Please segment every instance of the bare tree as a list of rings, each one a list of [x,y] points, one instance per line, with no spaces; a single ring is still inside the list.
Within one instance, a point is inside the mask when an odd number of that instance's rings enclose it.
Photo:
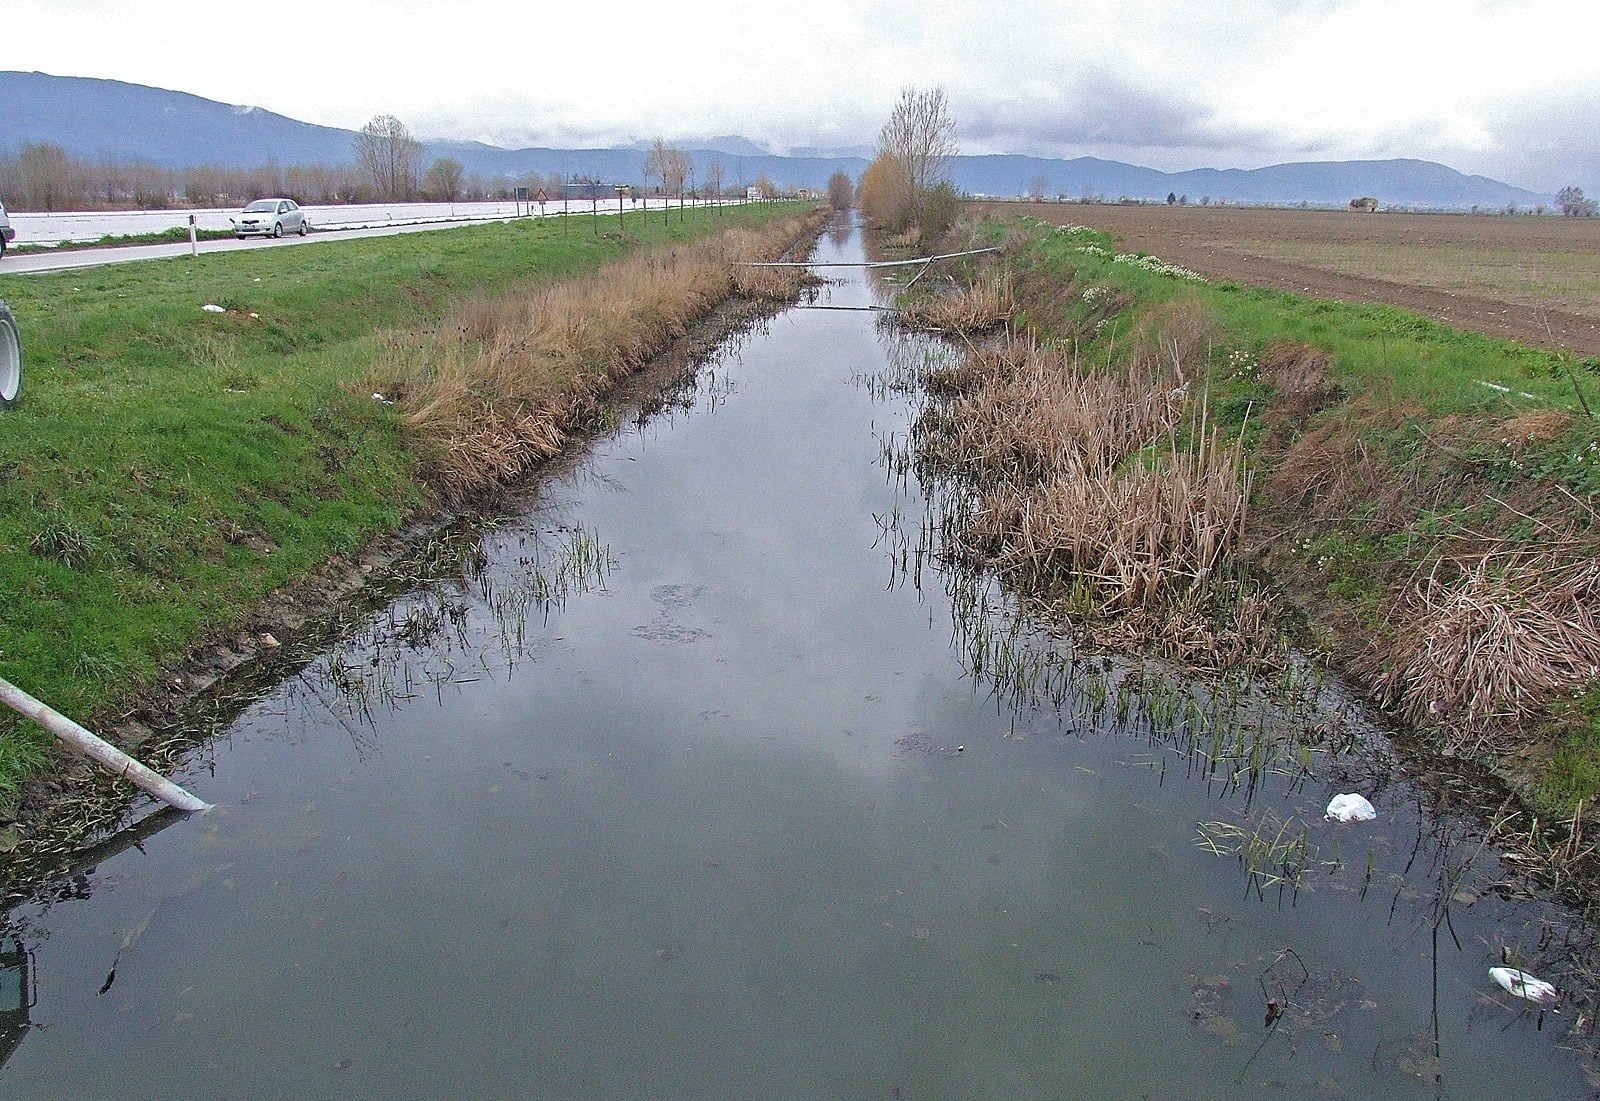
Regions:
[[[879,136],[879,152],[893,157],[906,175],[915,217],[920,218],[926,193],[945,178],[949,162],[958,153],[953,120],[949,113],[943,89],[939,88],[923,91],[908,88],[902,91],[901,96]]]
[[[685,182],[692,170],[692,160],[686,152],[675,147],[668,150],[664,176],[664,183],[668,192],[677,195],[681,201]]]
[[[1044,197],[1048,183],[1047,179],[1043,174],[1033,176],[1029,185],[1029,196],[1035,201],[1041,201]]]
[[[34,211],[53,211],[68,207],[76,189],[74,185],[74,165],[63,147],[50,143],[29,143],[22,146],[18,155],[19,169],[25,204]]]
[[[1582,188],[1577,186],[1566,186],[1557,193],[1557,202],[1564,216],[1573,217],[1591,217],[1596,214],[1597,204],[1595,200],[1587,199]]]
[[[715,159],[708,167],[706,177],[707,186],[717,205],[720,209],[725,171],[723,164]]]
[[[837,171],[829,178],[828,189],[830,205],[834,211],[842,211],[850,209],[854,201],[854,187],[853,182],[848,174],[842,171]]]
[[[393,115],[379,115],[370,120],[357,136],[355,144],[358,161],[369,175],[380,198],[389,200],[406,199],[416,190],[421,147],[404,124]]]
[[[460,194],[465,167],[458,161],[447,157],[436,159],[430,166],[425,176],[424,188],[427,193],[442,200],[453,202]]]
[[[652,180],[659,180],[664,188],[669,170],[672,152],[661,137],[656,137],[643,163],[643,173],[647,184]]]

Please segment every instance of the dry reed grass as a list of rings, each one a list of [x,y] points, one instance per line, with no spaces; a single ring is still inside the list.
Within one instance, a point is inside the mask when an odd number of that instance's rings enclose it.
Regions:
[[[994,330],[1011,320],[1016,311],[1016,303],[1010,271],[991,266],[951,292],[928,295],[914,300],[900,309],[900,321],[914,327],[947,334],[977,334]]]
[[[1011,338],[992,343],[969,345],[963,355],[923,371],[921,377],[921,384],[936,397],[951,398],[967,395],[987,384],[1000,382],[1012,378],[1019,372],[1026,357],[1038,353],[1038,345],[1031,340]]]
[[[1068,578],[1099,615],[1112,617],[1136,611],[1163,613],[1180,607],[1221,575],[1241,541],[1247,512],[1248,482],[1243,473],[1242,443],[1222,446],[1214,434],[1202,434],[1195,446],[1185,449],[1172,440],[1161,462],[1137,462],[1120,471],[1082,469],[1023,491],[1005,490],[986,503],[968,533],[968,539],[1001,569],[1019,569],[1036,576]]]
[[[806,268],[751,267],[741,266],[734,268],[734,288],[736,293],[751,300],[778,303],[792,301],[809,285],[816,281]]]
[[[1519,446],[1528,444],[1545,445],[1555,442],[1565,436],[1576,419],[1571,413],[1555,409],[1534,409],[1520,412],[1502,421],[1499,426],[1503,438],[1509,442]]]
[[[969,355],[962,367],[946,369],[938,384],[952,390],[961,385],[971,388],[939,413],[940,430],[929,439],[930,454],[981,482],[1002,481],[1020,485],[1050,478],[1103,475],[1132,454],[1159,441],[1173,430],[1182,414],[1186,391],[1181,381],[1151,357],[1138,357],[1124,369],[1084,368],[1061,346],[1046,349],[1023,341],[1012,341],[997,350]]]
[[[1600,559],[1574,559],[1561,548],[1484,553],[1468,561],[1442,560],[1408,592],[1394,618],[1398,631],[1386,648],[1388,662],[1376,685],[1383,697],[1415,723],[1442,730],[1446,745],[1457,751],[1480,748],[1502,724],[1514,724],[1529,717],[1562,692],[1570,691],[1600,678]]]
[[[1221,667],[1264,657],[1271,641],[1269,602],[1245,593],[1230,566],[1242,543],[1250,489],[1244,470],[1243,439],[1225,447],[1209,429],[1202,409],[1190,444],[1179,443],[1193,374],[1211,338],[1210,316],[1194,300],[1174,300],[1142,319],[1113,360],[1091,366],[1079,360],[1075,343],[1045,346],[1015,337],[970,351],[961,362],[932,370],[926,378],[934,399],[915,428],[919,451],[934,468],[961,473],[984,494],[976,513],[954,535],[956,549],[1056,598],[1073,618],[1092,627],[1097,643],[1129,647],[1153,645],[1161,654],[1194,665]]]
[[[619,377],[640,367],[725,299],[738,292],[768,301],[800,286],[803,270],[738,268],[740,262],[775,259],[816,225],[810,216],[755,229],[730,230],[716,237],[622,260],[591,276],[552,286],[461,304],[434,331],[390,337],[388,362],[378,371],[377,388],[397,396],[431,482],[446,499],[458,502],[513,477],[558,452],[571,430]]]

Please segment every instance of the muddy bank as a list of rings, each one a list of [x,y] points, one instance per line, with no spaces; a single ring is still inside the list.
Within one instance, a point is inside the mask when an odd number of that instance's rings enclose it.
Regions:
[[[700,318],[658,355],[618,379],[574,427],[561,451],[518,478],[452,504],[437,499],[398,531],[374,541],[357,555],[330,559],[308,577],[278,591],[224,636],[211,638],[159,677],[156,684],[130,701],[124,713],[96,730],[159,771],[168,772],[188,761],[256,695],[299,668],[347,631],[351,623],[433,576],[434,569],[497,522],[528,507],[542,482],[558,475],[581,457],[594,434],[610,431],[617,419],[648,409],[667,390],[691,377],[708,355],[781,312],[788,304],[769,296],[734,295]],[[144,800],[137,790],[79,759],[61,753],[58,768],[27,782],[0,839],[7,849],[0,868],[0,889],[14,899],[83,862],[80,846],[117,830]],[[811,249],[822,221],[813,219],[782,255],[787,259],[803,258]]]

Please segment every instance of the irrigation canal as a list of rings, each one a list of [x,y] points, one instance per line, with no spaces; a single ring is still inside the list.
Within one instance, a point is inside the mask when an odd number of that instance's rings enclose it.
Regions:
[[[870,312],[794,309],[740,340],[545,482],[526,511],[477,534],[434,581],[404,595],[244,708],[180,778],[218,808],[159,830],[12,910],[0,960],[0,1098],[932,1098],[1577,1097],[1589,1094],[1580,1057],[1562,1048],[1575,1011],[1539,1014],[1490,984],[1487,972],[1509,945],[1533,972],[1562,980],[1560,911],[1488,889],[1501,871],[1466,821],[1433,812],[1333,685],[1298,705],[1245,700],[1081,656],[1012,628],[1000,594],[922,558],[935,509],[902,457],[917,398],[895,383],[924,348],[882,330]],[[1308,724],[1358,747],[1338,754],[1279,747],[1283,723]],[[1381,817],[1361,826],[1322,821],[1331,794],[1369,793]],[[861,307],[879,300],[865,273],[842,270],[818,304]],[[859,259],[859,234],[838,226],[820,243],[820,260]]]

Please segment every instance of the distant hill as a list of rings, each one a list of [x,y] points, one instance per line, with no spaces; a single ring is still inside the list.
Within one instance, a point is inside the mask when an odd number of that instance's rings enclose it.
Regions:
[[[951,175],[970,192],[1004,196],[1027,193],[1035,176],[1045,178],[1047,196],[1163,198],[1172,192],[1196,202],[1203,197],[1231,202],[1341,204],[1360,196],[1377,196],[1384,204],[1449,207],[1550,204],[1552,198],[1479,175],[1467,175],[1435,162],[1407,159],[1286,163],[1248,170],[1203,168],[1173,173],[1090,157],[1065,160],[1003,155],[962,158]]]
[[[344,164],[353,160],[354,131],[302,122],[258,108],[228,105],[193,95],[110,80],[0,71],[0,151],[13,151],[23,142],[50,141],[81,157],[144,158],[172,168],[209,164],[250,167],[270,162]],[[1342,204],[1359,195],[1374,195],[1386,204],[1456,208],[1548,204],[1551,197],[1423,160],[1308,162],[1276,165],[1250,170],[1205,168],[1173,173],[1088,156],[1067,160],[1011,155],[956,157],[951,167],[952,182],[970,193],[1004,197],[1027,193],[1039,177],[1050,196],[1160,199],[1171,193],[1228,202]],[[607,181],[639,182],[644,154],[638,147],[615,149],[502,148],[477,142],[436,141],[425,143],[426,157],[453,156],[471,172],[493,177],[517,177],[533,172],[589,175]],[[748,183],[765,174],[780,184],[821,189],[836,170],[856,176],[866,167],[865,149],[798,149],[795,156],[775,156],[747,138],[728,136],[708,139],[689,150],[700,173],[713,161],[722,161],[728,184]]]

